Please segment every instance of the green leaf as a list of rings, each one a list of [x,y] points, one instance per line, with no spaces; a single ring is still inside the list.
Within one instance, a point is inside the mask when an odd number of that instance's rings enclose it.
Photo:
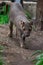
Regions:
[[[1,60],[0,65],[3,65],[3,62]]]
[[[36,63],[38,61],[35,59],[33,59],[32,62]]]
[[[8,9],[6,13],[6,5],[2,7],[2,9],[4,13],[1,13],[0,11],[0,24],[7,24],[9,22],[9,18],[8,13],[9,15],[10,6],[8,4]]]
[[[4,62],[1,58],[0,60],[0,65],[3,65],[4,63]]]
[[[3,65],[5,62],[3,58],[4,57],[0,57],[0,65]]]
[[[43,65],[43,61],[39,61],[34,65]]]
[[[0,45],[0,50],[3,50],[4,48],[4,46]]]
[[[43,51],[42,50],[38,50],[34,52],[31,56],[35,56],[34,55],[39,53],[43,53]]]
[[[39,55],[35,58],[38,60],[42,60],[43,62],[43,53]]]
[[[32,17],[31,13],[29,11],[25,10],[24,11],[27,17],[27,19],[31,19]]]

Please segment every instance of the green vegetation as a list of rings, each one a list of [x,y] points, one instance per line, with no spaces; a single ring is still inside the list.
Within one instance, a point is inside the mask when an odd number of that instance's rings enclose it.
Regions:
[[[0,53],[0,65],[3,65],[5,63],[3,57],[1,53]],[[4,50],[4,46],[0,45],[0,52],[3,52],[1,51]]]
[[[6,8],[6,6],[5,4],[4,6],[0,7],[0,11],[1,9],[0,14],[0,24],[7,24],[9,20],[8,14],[10,7],[9,6]],[[7,9],[7,13],[6,10]]]
[[[25,12],[27,19],[31,19],[32,17],[31,13],[29,11],[25,10],[24,12]]]
[[[0,65],[3,65],[4,63],[4,61],[2,57],[0,60]]]
[[[0,15],[0,24],[4,24],[8,23],[9,17],[8,19],[8,15]]]
[[[4,46],[0,45],[0,51],[4,49]]]
[[[38,53],[38,54],[34,60],[33,60],[35,63],[35,65],[43,65],[43,51],[39,50],[35,52],[31,55],[33,56]]]

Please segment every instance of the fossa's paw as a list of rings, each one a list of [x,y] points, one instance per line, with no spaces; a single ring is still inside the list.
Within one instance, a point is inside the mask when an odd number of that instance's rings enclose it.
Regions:
[[[20,47],[23,48],[23,44],[20,44]]]

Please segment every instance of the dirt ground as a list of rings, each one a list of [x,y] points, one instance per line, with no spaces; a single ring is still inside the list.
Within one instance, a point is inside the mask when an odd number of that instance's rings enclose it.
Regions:
[[[43,44],[43,38],[42,37],[43,37],[42,33],[43,34],[43,32],[41,33],[39,31],[37,34],[36,32],[31,32],[31,34],[30,37],[28,39],[26,39],[26,45],[28,47],[28,49],[24,49],[19,47],[18,40],[16,39],[16,36],[15,36],[15,27],[13,32],[14,34],[12,39],[11,38],[10,39],[8,35],[9,34],[9,25],[2,25],[0,26],[0,44],[6,47],[5,48],[2,53],[3,53],[4,60],[6,61],[6,64],[5,65],[34,65],[32,62],[32,61],[34,59],[34,57],[31,58],[31,56],[36,49],[43,49],[43,46],[42,45]],[[42,40],[40,41],[40,40]],[[42,43],[42,44],[41,44]],[[41,45],[41,46],[40,45]]]

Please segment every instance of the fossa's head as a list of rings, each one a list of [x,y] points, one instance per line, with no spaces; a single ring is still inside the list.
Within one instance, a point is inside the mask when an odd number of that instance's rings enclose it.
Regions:
[[[22,32],[22,36],[26,37],[30,36],[30,35],[32,28],[33,23],[32,22],[28,23],[30,22],[25,22],[21,21]]]

